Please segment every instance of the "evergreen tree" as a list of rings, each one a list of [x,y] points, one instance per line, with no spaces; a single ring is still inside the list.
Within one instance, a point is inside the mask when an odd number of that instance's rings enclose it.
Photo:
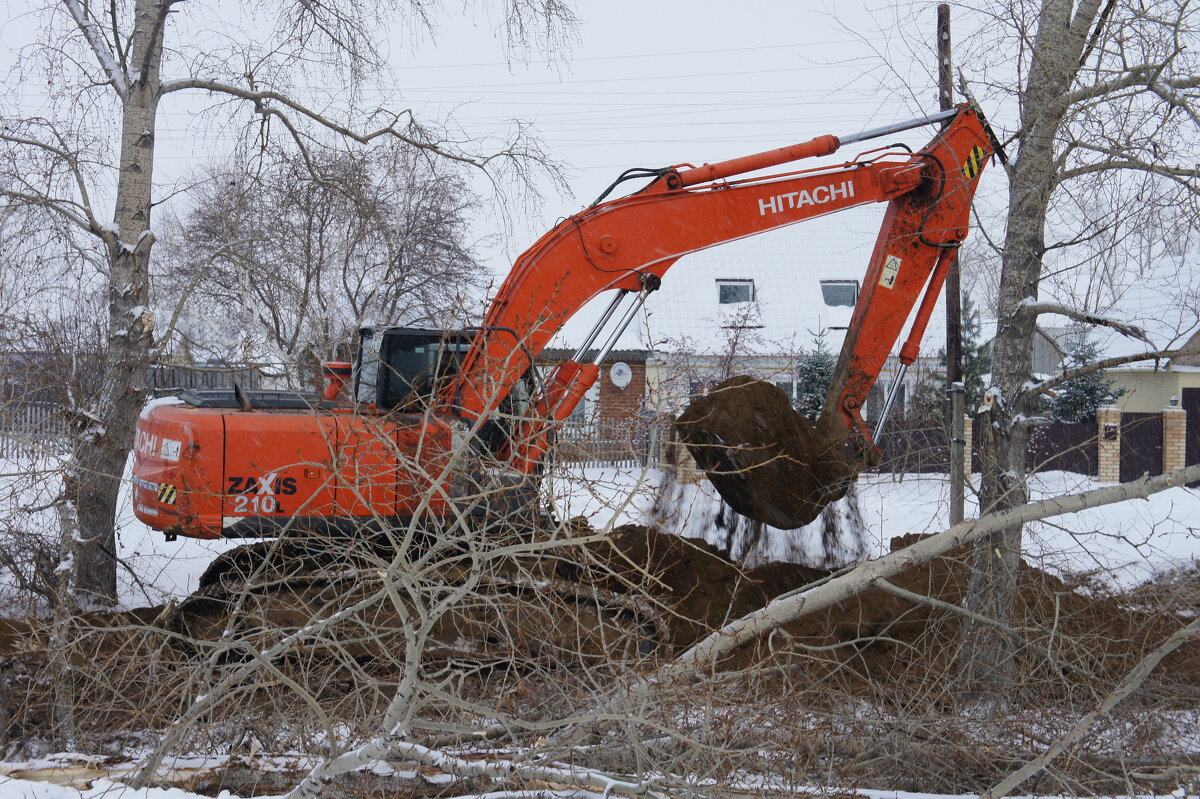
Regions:
[[[982,341],[982,327],[979,312],[969,295],[963,295],[961,323],[962,346],[962,374],[965,391],[965,409],[972,415],[982,402],[984,392],[983,377],[991,371],[991,357],[986,343]]]
[[[914,380],[910,383],[901,416],[912,426],[923,428],[939,428],[945,425],[947,411],[946,396],[946,377],[944,371],[917,372]],[[894,408],[892,412],[894,421],[901,408]]]
[[[826,331],[823,329],[814,334],[814,348],[812,352],[800,356],[796,370],[796,392],[795,407],[797,411],[815,421],[822,409],[827,391],[836,367],[836,360],[826,344]]]
[[[1115,387],[1115,381],[1106,378],[1103,370],[1097,370],[1066,381],[1056,388],[1057,395],[1049,400],[1050,411],[1056,420],[1067,422],[1087,422],[1094,421],[1098,409],[1111,403],[1125,392],[1124,388]],[[1099,345],[1085,335],[1080,335],[1068,353],[1069,368],[1078,368],[1094,362],[1099,354]]]
[[[968,414],[973,414],[982,401],[984,391],[983,376],[991,371],[991,357],[986,343],[981,341],[982,329],[980,315],[969,294],[964,294],[962,298],[961,323],[962,378],[965,390],[965,408]],[[939,363],[945,368],[947,360],[946,350],[942,348],[938,353]]]

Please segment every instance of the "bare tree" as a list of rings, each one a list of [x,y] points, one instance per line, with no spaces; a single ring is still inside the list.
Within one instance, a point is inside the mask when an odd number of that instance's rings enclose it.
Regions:
[[[1031,381],[1033,341],[1038,314],[1054,313],[1140,337],[1141,331],[1104,313],[1120,303],[1122,287],[1137,279],[1138,260],[1128,254],[1145,251],[1150,234],[1193,224],[1200,191],[1200,172],[1196,168],[1200,61],[1186,43],[1195,37],[1200,13],[1187,2],[1127,2],[1120,0],[1044,0],[1035,4],[999,3],[989,6],[990,21],[958,60],[974,64],[970,48],[995,50],[1003,43],[1016,57],[1015,63],[995,66],[983,81],[994,102],[1011,97],[1019,111],[1019,125],[1006,139],[1012,158],[1007,167],[1009,191],[1002,242],[997,240],[1001,265],[996,311],[998,322],[987,414],[978,427],[985,453],[981,508],[995,514],[1026,503],[1025,457],[1029,427],[1042,386]],[[975,613],[1003,622],[1011,617],[1022,542],[1022,525],[1013,525],[991,534],[976,546],[974,574],[966,603]],[[1002,688],[1009,663],[1007,639],[978,623],[970,628],[963,664],[964,685],[971,691]],[[1158,252],[1166,250],[1164,236],[1149,246]]]
[[[308,384],[315,373],[310,369],[367,323],[389,323],[448,328],[482,283],[481,269],[468,242],[468,214],[476,203],[460,176],[440,173],[408,147],[385,144],[361,153],[329,152],[310,155],[317,177],[295,152],[281,154],[267,166],[236,161],[210,174],[185,218],[167,225],[175,233],[164,257],[168,307],[180,303],[180,321],[189,351],[229,358],[285,365],[292,384]]]
[[[508,142],[465,141],[418,121],[411,112],[360,108],[360,87],[381,67],[380,32],[398,19],[425,27],[431,22],[425,5],[401,0],[371,4],[339,2],[317,4],[281,0],[270,9],[244,9],[275,30],[246,37],[230,24],[222,42],[190,40],[190,16],[205,10],[176,0],[118,0],[107,5],[83,0],[61,0],[43,7],[36,18],[43,27],[40,43],[27,46],[18,69],[28,83],[51,75],[50,114],[32,118],[11,114],[0,133],[5,152],[0,195],[42,211],[89,237],[107,307],[106,342],[96,394],[72,410],[77,422],[73,453],[64,474],[63,529],[69,531],[74,593],[80,604],[109,603],[115,599],[114,519],[118,485],[143,397],[147,370],[155,352],[150,263],[155,238],[150,215],[157,199],[154,178],[157,112],[160,101],[189,93],[207,97],[211,108],[248,114],[261,136],[284,135],[306,156],[312,144],[332,132],[349,142],[396,141],[429,157],[483,169],[497,181],[526,177],[550,163],[521,126]],[[575,21],[569,8],[554,0],[502,4],[510,46],[563,42]],[[305,82],[329,87],[328,96],[306,106],[290,91]],[[120,131],[110,142],[103,133],[106,121]]]

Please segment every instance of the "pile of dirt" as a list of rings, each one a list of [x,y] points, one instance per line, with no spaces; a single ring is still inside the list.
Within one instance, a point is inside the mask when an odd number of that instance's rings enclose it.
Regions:
[[[434,630],[435,642],[495,638],[494,648],[512,653],[509,662],[535,662],[553,653],[555,663],[567,666],[639,653],[650,665],[673,657],[723,625],[766,605],[774,598],[830,578],[833,572],[778,562],[746,570],[724,558],[712,545],[630,524],[587,546],[550,549],[551,556],[521,563],[528,580],[498,583],[493,594],[446,615],[445,630]],[[958,551],[890,578],[901,593],[875,588],[801,618],[728,658],[720,667],[732,670],[766,662],[803,676],[805,683],[832,685],[850,693],[904,695],[905,686],[945,685],[954,677],[962,634],[962,615],[923,597],[962,607],[969,580],[968,554]],[[1019,682],[1029,701],[1070,701],[1076,692],[1088,694],[1116,679],[1186,621],[1187,607],[1130,607],[1130,598],[1090,594],[1038,569],[1023,564],[1012,625]],[[88,614],[73,625],[71,661],[110,676],[93,688],[104,696],[161,691],[139,706],[171,708],[170,686],[196,662],[196,654],[179,645],[181,634],[170,622],[173,609],[149,608],[112,614]],[[0,666],[10,686],[10,729],[35,723],[17,717],[41,717],[52,705],[42,675],[52,652],[50,623],[9,620],[0,625]],[[365,625],[372,632],[371,646],[351,647],[352,636],[334,635],[346,653],[385,670],[396,658],[386,652],[403,637],[403,614],[380,612],[370,618],[346,623]],[[1156,671],[1155,682],[1186,687],[1178,694],[1200,703],[1200,641],[1178,648]],[[612,623],[595,614],[597,601],[636,619],[633,635],[652,628],[653,647],[612,648]],[[334,585],[326,585],[318,595],[325,611],[347,604]],[[288,593],[275,602],[296,614],[308,604]],[[137,686],[118,686],[121,674],[130,674]],[[894,549],[912,543],[915,537],[893,540]],[[161,671],[156,679],[145,679],[147,667]]]
[[[768,658],[810,670],[815,679],[839,670],[852,676],[850,688],[944,680],[954,675],[963,616],[920,599],[926,597],[962,607],[969,582],[969,552],[953,552],[893,577],[890,582],[910,597],[876,587],[785,626],[780,634],[738,653],[723,665],[735,669]],[[1133,608],[1121,597],[1092,594],[1023,562],[1012,627],[1020,633],[1013,645],[1019,668],[1040,685],[1053,685],[1059,694],[1098,680],[1114,680],[1186,622],[1187,607]],[[713,630],[768,603],[771,599],[833,576],[833,572],[785,563],[773,563],[747,570],[727,561],[715,548],[702,541],[664,534],[646,526],[628,525],[612,531],[608,547],[592,547],[604,570],[652,595],[672,611],[672,642],[677,649],[686,648]],[[1158,668],[1159,679],[1181,685],[1200,686],[1200,641],[1179,648]],[[913,535],[891,540],[892,550],[910,545],[921,537]]]
[[[816,427],[805,417],[794,410],[785,392],[771,384],[739,374],[722,383],[690,405],[676,421],[678,435],[723,498],[737,513],[780,529],[794,529],[814,521],[826,505],[844,496],[853,478],[853,470],[845,456],[845,434],[833,430]]]
[[[626,525],[613,530],[605,542],[591,546],[584,561],[593,566],[575,578],[589,580],[615,591],[644,593],[656,599],[666,612],[674,650],[687,647],[726,623],[764,606],[776,596],[827,577],[829,572],[794,564],[771,564],[746,571],[728,560],[714,547],[702,541],[660,532],[653,528],[639,525]]]

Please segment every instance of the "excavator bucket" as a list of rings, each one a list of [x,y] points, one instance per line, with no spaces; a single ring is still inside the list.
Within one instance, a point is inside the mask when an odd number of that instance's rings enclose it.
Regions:
[[[899,161],[882,156],[869,161],[889,204],[864,276],[820,418],[815,425],[794,411],[782,389],[744,376],[732,378],[692,404],[676,422],[680,437],[727,503],[740,514],[778,528],[793,529],[813,521],[827,504],[845,495],[856,474],[880,458],[874,439],[880,434],[908,368],[917,360],[920,344],[956,252],[968,233],[971,199],[988,156],[1003,153],[976,107],[965,105],[938,115],[833,140],[840,145],[877,137],[922,124],[945,123],[925,148]],[[861,410],[907,324],[909,333],[897,354],[899,364],[873,433],[867,429]],[[796,152],[785,150],[704,167],[680,174],[681,185],[725,177]],[[770,196],[758,199],[759,216],[781,214],[789,203],[816,202],[817,188],[786,195],[769,182]],[[851,183],[842,171],[836,179],[846,182],[846,193],[857,198],[868,184],[865,173]],[[820,196],[832,198],[843,186],[828,182]],[[806,153],[820,142],[815,140],[798,148]],[[852,437],[853,457],[847,457],[848,439]]]
[[[730,378],[693,403],[678,418],[675,425],[680,438],[719,493],[736,513],[780,529],[795,529],[815,520],[825,506],[845,495],[857,472],[846,455],[846,433],[821,422],[815,427],[808,418],[794,410],[787,395],[777,386],[742,375]]]

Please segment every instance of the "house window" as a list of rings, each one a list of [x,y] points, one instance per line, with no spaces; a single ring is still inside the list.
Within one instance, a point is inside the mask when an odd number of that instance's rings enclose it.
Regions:
[[[717,280],[718,292],[718,300],[720,305],[749,302],[756,300],[754,280]]]
[[[821,280],[822,297],[826,306],[835,307],[839,306],[846,307],[854,307],[858,296],[859,284],[857,280]]]

